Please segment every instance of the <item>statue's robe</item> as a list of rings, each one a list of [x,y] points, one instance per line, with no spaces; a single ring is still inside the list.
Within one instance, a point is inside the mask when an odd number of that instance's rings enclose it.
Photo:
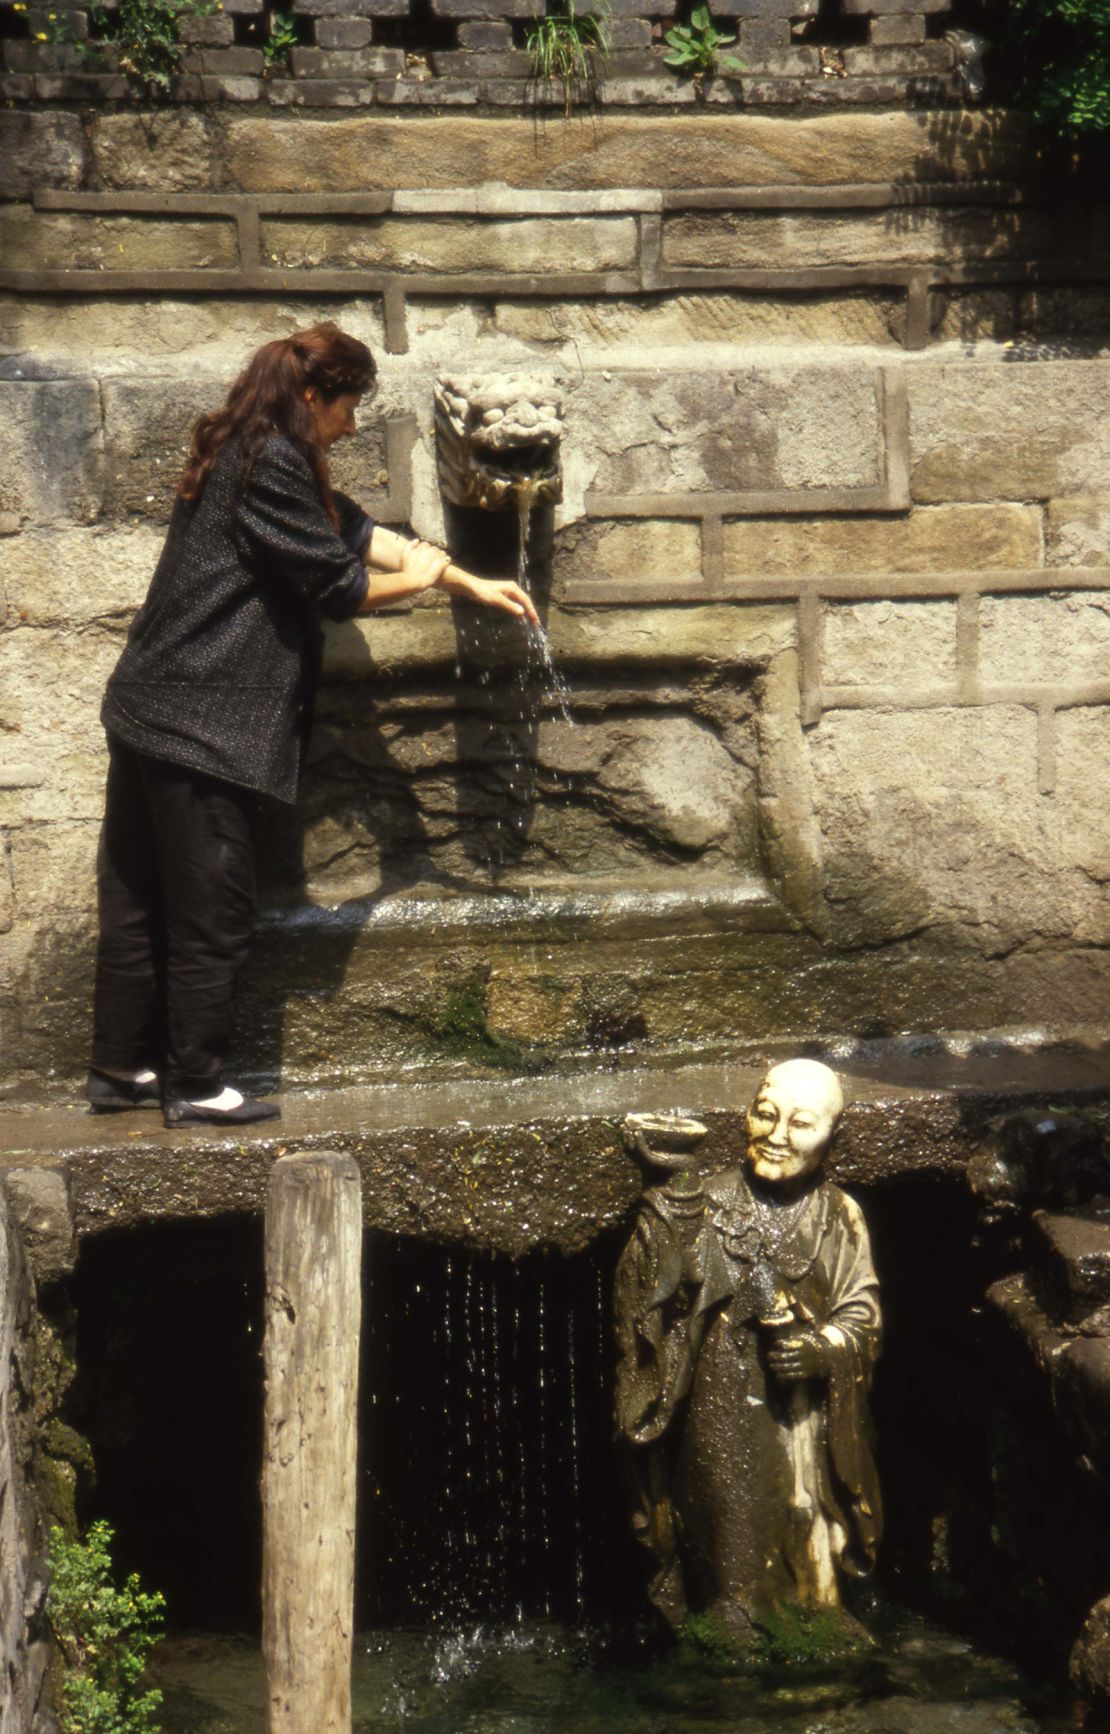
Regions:
[[[739,1640],[752,1631],[763,1614],[786,1604],[809,1608],[839,1606],[838,1573],[865,1573],[873,1563],[881,1525],[881,1506],[871,1444],[867,1389],[881,1334],[876,1284],[865,1224],[857,1205],[836,1187],[820,1180],[800,1197],[769,1189],[754,1193],[741,1169],[710,1178],[699,1197],[682,1200],[677,1214],[664,1189],[648,1195],[618,1271],[618,1422],[632,1469],[634,1521],[657,1562],[653,1597],[672,1622],[681,1617],[682,1603],[695,1610],[713,1610]],[[809,1326],[828,1344],[829,1375],[791,1383],[776,1380],[766,1366],[767,1331],[758,1321],[788,1312],[793,1322],[781,1334]]]

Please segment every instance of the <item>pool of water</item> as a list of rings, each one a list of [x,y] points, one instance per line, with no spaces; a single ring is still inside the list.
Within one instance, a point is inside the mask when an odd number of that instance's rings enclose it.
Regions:
[[[655,1658],[620,1656],[600,1638],[536,1622],[497,1632],[478,1626],[446,1632],[391,1630],[361,1634],[355,1646],[354,1734],[598,1734],[850,1734],[1063,1734],[1082,1725],[1074,1701],[1022,1676],[1011,1662],[977,1652],[967,1642],[917,1618],[905,1618],[891,1625],[879,1646],[866,1659],[833,1669],[785,1668],[754,1674],[725,1666],[698,1652],[675,1650]],[[161,1649],[156,1678],[165,1695],[162,1718],[165,1734],[262,1734],[263,1669],[255,1643],[228,1637],[193,1636],[168,1639]]]

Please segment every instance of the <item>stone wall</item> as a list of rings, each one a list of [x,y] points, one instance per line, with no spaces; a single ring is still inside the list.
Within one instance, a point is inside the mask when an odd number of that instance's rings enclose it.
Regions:
[[[0,894],[10,1088],[58,1091],[79,1068],[86,1024],[92,875],[102,775],[98,698],[155,559],[188,429],[259,341],[328,315],[378,351],[382,378],[358,439],[336,456],[337,479],[386,521],[443,536],[432,442],[432,383],[439,372],[547,368],[565,389],[564,496],[551,531],[548,631],[571,688],[570,724],[548,694],[500,735],[450,609],[421,606],[336,631],[300,816],[270,817],[268,920],[251,987],[253,1061],[316,1081],[421,1059],[479,989],[484,1054],[639,1043],[657,1047],[940,1030],[1073,1030],[1105,1022],[1110,840],[1098,798],[1109,717],[1110,586],[1104,209],[1072,209],[1011,114],[961,111],[607,116],[596,125],[457,115],[259,117],[227,105],[202,110],[0,113],[11,168],[1,209],[0,530],[7,612],[0,638],[0,807],[8,851]],[[506,924],[496,892],[532,897],[529,919]],[[511,675],[519,649],[503,637],[485,653]],[[560,896],[595,897],[560,927]],[[339,911],[325,932],[312,905]]]
[[[185,14],[179,26],[183,53],[162,94],[180,102],[266,103],[270,108],[493,108],[544,111],[563,107],[569,94],[559,80],[536,81],[527,43],[530,27],[563,7],[540,0],[291,0],[221,0],[198,16]],[[667,66],[664,33],[682,15],[674,0],[607,0],[609,53],[603,61],[591,48],[570,99],[594,107],[686,106],[700,102],[729,107],[956,102],[965,85],[967,33],[948,34],[950,0],[847,0],[835,9],[819,0],[717,0],[712,11],[729,42],[714,76],[695,82]],[[124,101],[144,88],[116,28],[116,0],[91,8],[86,0],[0,0],[0,97],[17,102]]]
[[[5,1187],[0,1184],[0,1675],[4,1683],[0,1698],[0,1734],[48,1734],[57,1727],[50,1709],[47,1682],[49,1651],[43,1608],[47,1583],[46,1540],[37,1496],[32,1483],[35,1340],[34,1288],[14,1216],[10,1221]]]

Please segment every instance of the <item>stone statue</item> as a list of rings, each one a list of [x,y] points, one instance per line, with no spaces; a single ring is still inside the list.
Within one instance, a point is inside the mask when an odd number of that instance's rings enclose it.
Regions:
[[[618,1349],[616,1420],[633,1525],[652,1562],[651,1598],[676,1629],[690,1613],[709,1616],[714,1632],[739,1648],[751,1648],[778,1612],[840,1610],[840,1578],[867,1574],[873,1564],[881,1526],[880,1498],[871,1444],[867,1391],[880,1340],[880,1313],[867,1233],[859,1207],[819,1172],[843,1104],[837,1076],[818,1062],[793,1059],[769,1070],[747,1116],[748,1143],[743,1167],[705,1175],[695,1165],[698,1124],[637,1116],[625,1123],[628,1143],[654,1175],[617,1268],[615,1302]]]

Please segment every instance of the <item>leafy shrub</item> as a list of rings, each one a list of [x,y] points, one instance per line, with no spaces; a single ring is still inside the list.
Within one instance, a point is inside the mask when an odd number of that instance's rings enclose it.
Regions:
[[[1036,119],[1068,139],[1110,136],[1110,0],[1013,0],[1008,30],[1019,50],[1024,70],[1023,92]]]
[[[180,68],[184,45],[181,40],[179,26],[183,18],[207,16],[219,7],[219,0],[119,0],[112,14],[97,4],[90,5],[89,15],[101,40],[87,44],[91,54],[99,47],[110,44],[116,51],[120,69],[152,91],[166,93]]]
[[[113,1582],[110,1552],[114,1532],[106,1522],[92,1523],[84,1540],[69,1540],[61,1528],[53,1527],[50,1536],[51,1583],[46,1607],[63,1666],[59,1683],[59,1727],[62,1734],[158,1734],[155,1713],[163,1700],[160,1691],[141,1687],[149,1652],[158,1639],[163,1623],[164,1598],[158,1593],[144,1594],[134,1573],[119,1590]]]

